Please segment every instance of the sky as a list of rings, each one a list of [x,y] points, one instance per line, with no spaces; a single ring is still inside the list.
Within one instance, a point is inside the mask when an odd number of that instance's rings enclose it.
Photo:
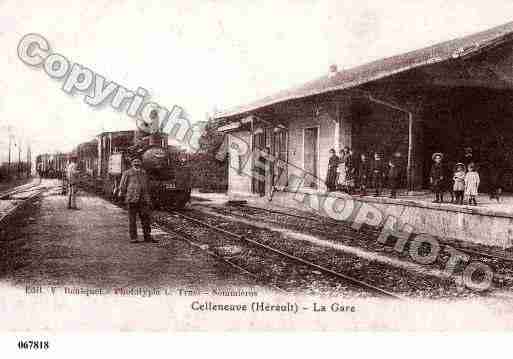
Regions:
[[[58,53],[131,90],[142,87],[148,90],[150,100],[170,109],[175,105],[183,107],[193,121],[204,121],[207,112],[243,104],[326,74],[331,64],[337,64],[339,70],[487,29],[513,20],[513,0],[402,0],[274,1],[118,0],[48,0],[42,1],[0,0],[0,162],[7,159],[7,125],[12,126],[16,139],[24,149],[29,142],[34,153],[69,151],[79,143],[90,140],[103,131],[134,129],[134,121],[123,112],[108,107],[94,108],[84,103],[82,94],[69,95],[62,90],[62,81],[50,78],[42,69],[29,67],[17,57],[17,44],[26,33],[39,33],[48,40],[52,51]]]

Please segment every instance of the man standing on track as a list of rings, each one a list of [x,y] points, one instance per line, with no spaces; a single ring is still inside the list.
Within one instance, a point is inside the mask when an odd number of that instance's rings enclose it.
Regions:
[[[77,162],[76,164],[77,158],[73,153],[70,157],[70,162],[66,168],[67,190],[68,202],[67,209],[78,209],[76,202],[76,196],[78,184],[78,175]]]
[[[132,159],[132,167],[124,172],[121,179],[119,191],[120,198],[124,198],[128,206],[129,218],[129,230],[130,238],[132,243],[137,243],[137,215],[139,215],[141,221],[143,232],[145,242],[159,243],[157,240],[152,239],[151,234],[150,220],[151,202],[148,176],[143,168],[141,168],[142,163],[140,159],[136,157]]]

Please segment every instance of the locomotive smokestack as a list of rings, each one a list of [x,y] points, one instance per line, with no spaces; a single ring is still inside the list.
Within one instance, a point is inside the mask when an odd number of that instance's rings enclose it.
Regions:
[[[328,77],[332,77],[336,75],[338,71],[338,68],[336,64],[331,64],[329,68]]]
[[[159,132],[159,127],[160,123],[158,113],[156,109],[151,110],[149,115],[150,123],[149,123],[142,118],[137,118],[137,128],[134,135],[134,141],[137,145],[143,138],[147,138],[147,144],[154,145],[160,145],[162,136]]]
[[[150,123],[151,128],[150,143],[150,145],[160,145],[161,143],[161,136],[159,132],[159,127],[160,123],[158,115],[158,111],[154,109],[150,113],[151,125]]]

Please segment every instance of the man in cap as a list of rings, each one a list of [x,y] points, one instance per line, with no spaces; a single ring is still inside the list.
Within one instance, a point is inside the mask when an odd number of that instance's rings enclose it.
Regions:
[[[151,238],[150,216],[151,202],[149,184],[149,180],[145,170],[141,167],[142,163],[141,158],[135,157],[131,160],[132,167],[124,172],[121,179],[119,191],[119,196],[125,199],[128,207],[129,217],[129,231],[131,242],[136,244],[137,240],[137,215],[139,215],[141,221],[143,232],[145,242],[159,242]]]
[[[77,157],[74,153],[70,157],[70,161],[66,169],[67,188],[68,202],[67,209],[77,209],[76,199],[78,183]]]

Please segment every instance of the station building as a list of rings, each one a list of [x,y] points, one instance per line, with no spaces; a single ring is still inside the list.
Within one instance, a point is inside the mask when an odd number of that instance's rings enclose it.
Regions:
[[[380,151],[387,159],[395,150],[401,152],[407,164],[407,186],[410,191],[426,188],[432,153],[440,150],[448,161],[459,161],[465,147],[470,146],[480,159],[483,183],[487,183],[487,171],[501,171],[503,186],[512,186],[510,171],[513,166],[513,22],[486,31],[349,69],[330,68],[326,75],[297,87],[264,98],[255,102],[216,114],[216,119],[224,123],[218,130],[227,133],[230,163],[228,192],[233,194],[254,195],[262,194],[263,188],[246,170],[255,172],[258,160],[254,154],[267,146],[273,155],[288,165],[269,179],[277,190],[297,190],[297,184],[289,180],[305,172],[311,175],[308,180],[301,181],[300,190],[317,192],[324,191],[330,148],[338,149],[349,146],[357,153]],[[248,149],[241,150],[240,141],[246,142]]]

